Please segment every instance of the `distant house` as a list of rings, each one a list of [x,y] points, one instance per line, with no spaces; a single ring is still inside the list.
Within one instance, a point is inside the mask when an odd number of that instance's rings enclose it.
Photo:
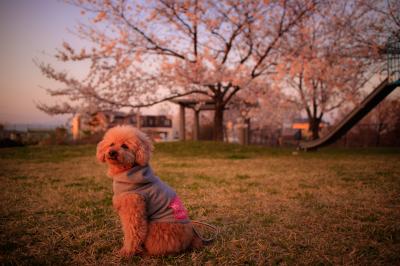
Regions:
[[[74,117],[72,124],[72,131],[74,135],[76,135],[75,139],[79,139],[82,134],[93,134],[106,131],[109,128],[119,125],[126,124],[138,127],[145,132],[155,141],[162,141],[173,140],[174,135],[172,125],[172,119],[164,115],[138,115],[135,113],[128,113],[108,111],[101,111],[89,114],[79,114]]]
[[[311,136],[311,132],[309,130],[309,122],[307,118],[298,118],[293,121],[291,129],[298,130],[294,132],[301,132],[295,134],[300,134],[300,139],[304,137],[307,138],[308,138]],[[319,128],[320,130],[330,125],[326,122],[325,121],[321,121]]]
[[[24,136],[27,142],[28,140],[33,143],[38,143],[41,141],[50,137],[54,131],[54,129],[47,129],[33,128],[29,128]]]
[[[166,116],[162,115],[154,116],[156,115],[142,115],[144,116],[140,116],[140,128],[150,136],[151,136],[153,140],[158,141],[162,141],[173,140],[174,137],[172,123],[172,119]],[[137,123],[136,119],[135,122]]]

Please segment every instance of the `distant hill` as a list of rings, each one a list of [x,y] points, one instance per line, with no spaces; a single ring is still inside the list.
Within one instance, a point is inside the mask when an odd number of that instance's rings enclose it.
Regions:
[[[65,127],[65,124],[42,124],[38,123],[24,124],[18,124],[20,123],[15,124],[11,124],[7,123],[8,124],[4,124],[4,129],[7,130],[11,130],[16,131],[25,132],[29,129],[44,130],[52,130],[58,127]]]

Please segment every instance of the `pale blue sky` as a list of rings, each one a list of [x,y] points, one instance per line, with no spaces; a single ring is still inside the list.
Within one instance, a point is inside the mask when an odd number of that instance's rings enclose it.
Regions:
[[[0,93],[0,123],[26,123],[60,124],[66,120],[66,116],[49,116],[36,108],[34,103],[39,101],[49,103],[53,101],[40,86],[49,87],[58,86],[55,82],[49,80],[43,76],[33,62],[33,57],[54,64],[52,56],[65,39],[75,47],[82,47],[81,41],[69,32],[66,28],[72,28],[81,17],[77,8],[56,0],[0,0]],[[80,71],[75,68],[68,71]]]

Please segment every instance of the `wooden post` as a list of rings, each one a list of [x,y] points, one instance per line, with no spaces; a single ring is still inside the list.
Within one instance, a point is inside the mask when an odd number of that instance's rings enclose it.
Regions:
[[[141,118],[140,109],[138,108],[136,115],[136,126],[139,130],[141,127]]]
[[[186,135],[185,128],[185,106],[182,104],[180,104],[180,129],[179,127],[180,133],[180,140],[183,141],[185,140],[185,133]]]
[[[77,114],[73,117],[72,122],[72,132],[73,140],[76,141],[80,139],[81,122],[81,118],[80,114]]]
[[[246,129],[245,133],[246,132],[245,144],[248,145],[250,144],[251,140],[251,134],[250,130],[251,130],[250,118],[246,118],[245,121]]]
[[[193,128],[194,126],[193,131],[193,140],[199,140],[199,112],[201,111],[194,109],[194,123]]]
[[[238,135],[239,143],[243,145],[249,145],[250,143],[250,119],[245,119],[243,118],[237,126],[238,131]]]
[[[247,144],[245,142],[246,138],[245,129],[245,124],[241,121],[237,126],[237,133],[239,144],[243,145]]]

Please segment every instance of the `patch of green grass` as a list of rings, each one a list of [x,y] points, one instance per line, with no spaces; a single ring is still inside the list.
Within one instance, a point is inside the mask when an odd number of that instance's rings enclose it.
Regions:
[[[249,192],[249,188],[245,187],[239,187],[239,188],[235,190],[235,192],[239,193],[243,194],[241,193],[245,193]]]
[[[356,167],[350,164],[344,165],[334,165],[330,167],[335,173],[338,178],[345,183],[351,185],[354,183],[361,183],[368,186],[379,186],[382,184],[387,184],[391,183],[396,186],[400,185],[400,177],[398,173],[391,171],[380,169],[381,166],[377,166],[369,165],[363,168],[361,167]]]
[[[62,145],[58,146],[57,145],[53,146],[27,146],[11,148],[0,148],[0,157],[4,159],[22,160],[24,161],[41,163],[46,162],[61,162],[65,160],[79,157],[88,156],[93,156],[95,153],[95,145],[70,146]]]
[[[371,261],[379,256],[379,251],[376,247],[371,245],[367,245],[362,247],[361,248],[357,253],[358,256],[367,258],[367,259]]]
[[[316,152],[312,152],[306,153],[310,157],[329,157],[336,158],[340,159],[354,156],[363,158],[373,156],[371,157],[378,156],[385,156],[400,155],[400,147],[379,147],[357,148],[353,148],[331,147],[326,147],[322,148]]]
[[[241,180],[249,179],[251,177],[248,175],[244,175],[246,174],[242,175],[237,174],[236,176],[235,174],[235,178]]]
[[[285,255],[287,256],[284,256],[276,258],[272,261],[272,265],[276,266],[281,265],[294,265],[295,263],[295,259],[291,256],[289,255]]]
[[[185,173],[174,171],[163,171],[157,174],[161,179],[167,183],[172,186],[179,186],[181,183],[183,179],[184,181],[187,177],[187,175]]]
[[[396,245],[400,244],[400,227],[398,227],[398,225],[394,227],[386,227],[386,228],[379,225],[375,225],[371,226],[372,222],[373,223],[378,221],[374,222],[371,221],[369,224],[364,226],[365,231],[367,232],[371,239],[372,239],[381,243],[383,243],[388,242],[393,244]]]
[[[215,180],[216,178],[213,177],[209,175],[205,174],[197,174],[193,176],[195,177],[194,178],[197,180],[206,181],[211,182]]]
[[[375,222],[379,220],[379,216],[375,214],[370,214],[360,217],[360,221],[367,222]]]
[[[250,158],[253,156],[273,156],[287,155],[291,153],[292,149],[287,148],[281,149],[277,149],[254,146],[244,146],[237,144],[229,144],[220,142],[202,141],[195,142],[191,141],[186,141],[184,142],[175,142],[157,143],[155,146],[156,153],[163,154],[168,154],[168,156],[181,157],[192,157],[215,158],[242,159]]]
[[[300,181],[299,186],[300,188],[307,189],[318,189],[319,187],[319,185],[302,181]]]
[[[197,182],[193,182],[193,183],[187,185],[186,188],[190,190],[195,190],[193,191],[199,190],[199,189],[204,187],[204,186]]]
[[[80,177],[75,180],[77,181],[66,183],[65,186],[67,188],[69,188],[84,191],[98,191],[107,190],[107,187],[102,185],[95,181],[95,177]]]
[[[260,187],[261,184],[258,182],[250,182],[246,183],[248,185],[246,186],[253,187]]]
[[[231,154],[226,156],[227,159],[236,160],[240,160],[252,158],[248,155],[244,154]]]
[[[166,168],[187,168],[194,167],[194,165],[192,164],[187,163],[183,162],[184,163],[163,163],[162,166]]]
[[[276,222],[277,218],[277,217],[270,215],[265,214],[260,217],[260,221],[263,227],[264,226],[270,226],[274,224]]]
[[[18,175],[14,176],[10,176],[10,179],[15,180],[26,180],[30,178],[29,176],[25,175]]]
[[[308,191],[304,191],[306,192],[296,194],[295,197],[304,207],[319,211],[323,210],[323,209],[327,208],[327,205],[324,203],[314,194]]]

